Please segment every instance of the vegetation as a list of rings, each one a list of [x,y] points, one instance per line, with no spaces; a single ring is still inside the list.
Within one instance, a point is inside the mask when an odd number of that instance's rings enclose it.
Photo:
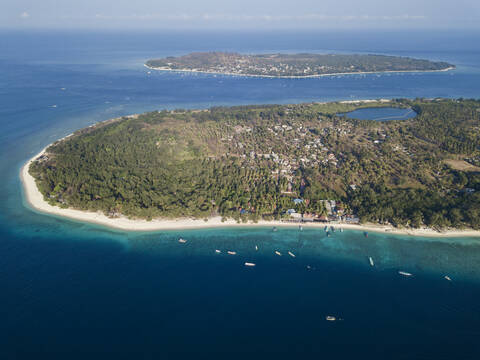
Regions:
[[[300,77],[342,73],[376,72],[395,71],[431,71],[448,69],[455,66],[445,62],[434,62],[426,60],[403,57],[379,55],[355,55],[333,54],[273,54],[243,55],[236,53],[214,52],[193,53],[179,57],[169,57],[162,59],[148,60],[146,65],[154,69],[193,71],[263,76],[290,77],[288,76]]]
[[[327,214],[325,199],[341,202],[345,214],[356,214],[362,222],[369,221],[392,224],[396,226],[465,227],[480,228],[480,173],[477,161],[480,157],[480,100],[412,100],[398,99],[385,103],[316,103],[291,105],[241,106],[229,108],[219,107],[206,110],[183,110],[154,112],[109,121],[78,131],[72,136],[48,147],[46,154],[32,163],[30,170],[46,200],[53,204],[85,210],[99,210],[110,216],[124,215],[135,218],[182,217],[206,218],[215,215],[241,220],[274,219],[286,218],[289,209],[316,217]],[[336,114],[367,106],[411,107],[418,113],[417,117],[403,121],[380,122],[350,119]]]

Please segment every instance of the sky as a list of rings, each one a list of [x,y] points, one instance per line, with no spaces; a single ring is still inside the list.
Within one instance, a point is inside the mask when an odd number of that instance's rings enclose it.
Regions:
[[[259,30],[272,29],[450,29],[480,29],[480,0],[474,0],[282,0],[87,0],[0,0],[0,28],[78,29],[220,29]]]

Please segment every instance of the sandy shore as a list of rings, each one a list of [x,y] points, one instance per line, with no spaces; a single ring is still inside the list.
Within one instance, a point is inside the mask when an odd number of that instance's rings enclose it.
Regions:
[[[438,70],[401,70],[385,71],[363,72],[353,72],[333,73],[312,75],[298,76],[286,76],[266,75],[244,74],[224,72],[206,71],[201,70],[183,69],[178,69],[160,68],[152,67],[146,64],[143,65],[150,70],[161,71],[179,72],[221,75],[249,77],[274,78],[289,78],[293,79],[314,78],[329,76],[349,75],[372,74],[395,73],[418,73],[439,72],[443,72],[453,70],[457,67],[449,67],[444,69]]]
[[[35,180],[28,172],[29,167],[33,160],[45,153],[47,147],[31,159],[22,167],[20,175],[24,190],[26,200],[31,207],[41,212],[60,216],[84,222],[93,223],[127,231],[149,231],[227,227],[263,226],[292,227],[298,227],[299,223],[290,223],[279,221],[260,221],[257,223],[238,224],[232,219],[222,222],[220,217],[214,217],[210,218],[206,221],[202,220],[185,218],[172,220],[168,219],[155,219],[151,221],[132,219],[124,217],[110,218],[99,212],[90,212],[71,209],[63,209],[57,206],[53,206],[44,200],[43,196],[37,188]],[[376,232],[415,236],[438,237],[480,237],[480,231],[470,230],[448,230],[441,232],[426,228],[422,229],[399,229],[388,226],[384,226],[373,224],[364,224],[360,225],[354,224],[326,223],[305,223],[301,225],[305,228],[322,228],[327,225],[348,229],[355,230]]]

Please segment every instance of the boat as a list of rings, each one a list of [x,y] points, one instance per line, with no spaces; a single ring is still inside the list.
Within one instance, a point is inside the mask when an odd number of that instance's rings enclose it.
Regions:
[[[330,237],[330,233],[328,230],[326,233],[327,237]]]
[[[278,231],[277,230],[277,227],[273,227],[272,230],[274,232]]]
[[[230,255],[236,255],[236,252],[234,251],[228,251],[226,252]]]
[[[257,265],[255,263],[245,262],[245,266],[252,267],[253,267]]]
[[[336,231],[335,230],[334,226],[331,226],[331,229],[332,233]]]
[[[309,265],[307,265],[306,268],[307,270],[311,270],[311,266]]]
[[[282,255],[279,251],[275,251],[275,254],[279,256],[283,256]]]
[[[221,251],[217,249],[214,251],[217,253],[221,253]]]
[[[364,236],[367,237],[368,237],[368,232],[364,232]]]
[[[325,230],[327,233],[328,229],[328,226],[325,226],[324,228],[324,232]]]
[[[329,321],[336,321],[336,317],[332,316],[328,315],[330,316],[326,316],[326,320]]]
[[[295,258],[297,256],[295,254],[289,251],[288,252],[288,253],[290,256]]]
[[[177,241],[180,243],[185,243],[188,241],[186,240],[182,238],[181,238]]]
[[[444,278],[449,281],[453,281],[452,280],[448,275],[445,275]]]
[[[343,232],[344,231],[343,228],[340,228],[340,232]]]
[[[259,246],[255,245],[255,250],[258,251],[258,247]]]
[[[57,105],[55,104],[50,107],[54,108],[57,108]]]
[[[302,231],[303,231],[303,226],[301,225],[299,225],[299,230]]]
[[[371,266],[372,266],[373,268],[374,264],[372,257],[369,257],[369,261]]]
[[[404,271],[398,271],[399,274],[405,276],[412,276],[412,274]]]

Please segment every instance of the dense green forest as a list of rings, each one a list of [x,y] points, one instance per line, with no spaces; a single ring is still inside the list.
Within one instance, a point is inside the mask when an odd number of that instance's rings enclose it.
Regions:
[[[159,111],[107,121],[78,131],[68,138],[52,144],[44,155],[32,163],[30,170],[46,200],[53,204],[85,210],[100,210],[110,216],[126,215],[133,218],[184,217],[204,218],[219,215],[240,221],[289,218],[287,210],[292,209],[316,219],[329,213],[325,200],[335,200],[344,215],[358,216],[361,222],[389,223],[395,226],[466,227],[480,229],[480,102],[475,100],[418,99],[414,100],[398,99],[387,102],[368,103],[314,103],[291,105],[240,106],[228,108],[218,107],[207,110],[191,110]],[[382,122],[351,119],[337,114],[372,106],[412,108],[419,114],[410,120]]]
[[[341,73],[376,72],[395,71],[433,71],[444,70],[455,66],[445,62],[435,62],[427,60],[404,57],[369,54],[365,55],[354,54],[350,55],[346,54],[268,54],[244,55],[236,53],[216,52],[198,52],[178,57],[170,57],[146,61],[146,65],[151,68],[167,70],[182,70],[262,76],[292,76],[299,77]]]

